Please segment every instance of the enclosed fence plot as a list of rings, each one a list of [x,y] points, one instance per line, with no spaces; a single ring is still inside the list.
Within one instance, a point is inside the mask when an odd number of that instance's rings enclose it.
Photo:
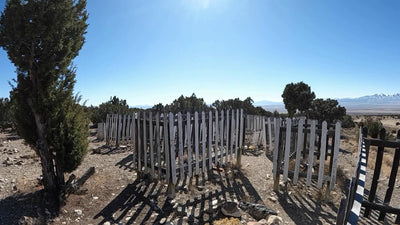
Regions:
[[[328,186],[327,192],[333,189],[336,182],[336,177],[340,138],[341,123],[339,122],[332,126],[328,126],[326,120],[319,125],[316,120],[306,120],[305,118],[293,119],[287,118],[285,121],[278,118],[274,120],[274,130],[273,165],[274,190],[279,190],[280,175],[283,174],[283,181],[287,182],[289,177],[293,179],[293,184],[297,184],[299,177],[305,177],[307,186],[311,185],[314,178],[317,182],[317,187],[321,189],[326,182]]]
[[[385,220],[385,218],[389,220],[394,218],[386,218],[387,214],[392,214],[396,215],[395,224],[400,224],[400,208],[396,205],[391,205],[391,199],[393,194],[400,161],[400,129],[397,134],[397,141],[391,141],[385,140],[386,130],[382,129],[380,133],[380,139],[367,138],[368,129],[360,129],[360,135],[357,165],[356,171],[349,187],[349,191],[346,198],[342,198],[338,214],[337,221],[338,225],[346,224],[351,225],[356,224],[360,221],[369,221],[366,223],[378,223]],[[393,154],[394,149],[394,154],[391,158],[393,162],[386,162],[391,164],[390,176],[386,184],[384,181],[379,179],[381,173],[384,154]],[[376,156],[373,168],[372,180],[368,180],[367,177],[371,177],[367,170],[367,164],[374,161],[367,159],[371,157],[371,146],[377,146]],[[384,190],[378,191],[379,186]],[[383,196],[378,196],[379,192]],[[366,187],[369,182],[370,186]],[[365,211],[362,213],[362,208]]]
[[[213,165],[222,165],[228,162],[236,161],[243,143],[244,123],[244,119],[243,110],[228,110],[226,111],[216,111],[188,113],[184,114],[163,113],[147,111],[138,112],[132,115],[107,115],[105,127],[105,138],[108,144],[112,145],[121,143],[132,144],[133,148],[133,163],[136,170],[141,173],[149,174],[154,178],[165,180],[175,185],[178,179],[190,178],[206,172],[212,169]]]

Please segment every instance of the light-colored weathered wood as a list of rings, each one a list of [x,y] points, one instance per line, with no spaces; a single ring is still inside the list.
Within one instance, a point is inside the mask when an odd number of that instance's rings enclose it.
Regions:
[[[149,137],[150,153],[151,175],[153,179],[155,176],[155,172],[154,163],[155,165],[154,158],[154,150],[153,127],[153,116],[151,110],[149,113]]]
[[[198,112],[195,112],[195,122],[194,120],[195,126],[195,162],[195,174],[198,175],[199,173],[199,125],[198,116]]]
[[[171,178],[171,174],[170,165],[171,164],[170,160],[169,141],[169,134],[168,136],[169,130],[168,126],[169,122],[168,119],[168,115],[169,114],[165,113],[163,115],[163,119],[164,137],[164,152],[165,156],[164,160],[166,168],[166,182],[169,183]]]
[[[126,141],[126,115],[127,114],[123,115],[122,120],[122,130],[121,139],[123,142]]]
[[[138,139],[138,147],[137,151],[138,155],[138,171],[141,172],[142,168],[141,160],[142,156],[141,152],[142,150],[142,134],[141,127],[142,127],[140,118],[141,116],[139,111],[137,114],[137,123]]]
[[[311,185],[311,181],[313,172],[314,154],[315,148],[316,128],[316,120],[311,120],[311,130],[310,134],[309,153],[308,163],[307,174],[307,178],[306,185],[309,186]]]
[[[320,163],[319,167],[318,182],[318,188],[322,188],[323,184],[324,170],[325,159],[326,151],[327,131],[327,123],[325,120],[322,124],[321,136],[320,156],[319,163]]]
[[[240,109],[240,129],[239,144],[240,149],[243,145],[244,129],[244,122],[243,109]]]
[[[231,162],[233,158],[234,142],[235,120],[235,110],[232,110],[231,121],[230,138],[230,160]]]
[[[275,121],[275,138],[274,142],[273,161],[273,169],[274,185],[273,189],[274,191],[278,191],[279,189],[279,180],[280,174],[278,166],[278,157],[279,149],[280,123],[280,118],[276,118]]]
[[[156,114],[156,145],[155,145],[157,152],[157,160],[158,174],[158,178],[161,179],[162,174],[161,170],[162,166],[161,161],[161,152],[160,139],[161,135],[160,130],[160,114],[158,111]]]
[[[333,190],[336,182],[337,167],[339,150],[340,144],[341,122],[337,122],[335,126],[335,137],[334,150],[334,154],[332,168],[330,184],[330,190]]]
[[[219,150],[219,123],[218,112],[216,109],[215,114],[215,144],[214,148],[215,156],[215,165],[218,165],[219,163],[219,158],[218,160],[219,153],[218,148]]]
[[[289,159],[290,150],[291,142],[291,130],[292,120],[289,118],[287,118],[286,121],[286,136],[284,154],[284,169],[283,178],[284,182],[286,182],[288,177]]]
[[[213,123],[212,118],[212,111],[209,111],[208,126],[208,160],[209,164],[208,169],[211,170],[212,168],[212,143],[213,139],[212,128]]]
[[[270,118],[267,118],[268,128],[269,145],[269,150],[272,150],[272,129],[271,122],[272,122]]]
[[[191,124],[191,116],[189,112],[187,112],[187,143],[188,161],[188,169],[189,177],[191,177],[193,176],[192,171],[192,151],[191,138],[192,134],[191,129],[192,131]]]
[[[220,129],[220,154],[221,154],[220,162],[221,166],[223,164],[224,152],[224,110],[221,110],[221,114]]]
[[[131,125],[132,132],[132,138],[133,154],[133,158],[132,162],[135,169],[137,169],[137,157],[136,159],[137,153],[137,147],[139,147],[135,145],[139,142],[137,142],[136,127],[136,120],[135,113],[133,113],[132,118],[132,127]]]
[[[262,118],[262,124],[261,122],[262,126],[261,128],[262,132],[262,138],[263,148],[266,149],[267,142],[266,138],[267,140],[266,132],[267,134],[266,129],[266,121],[264,115]]]
[[[171,168],[171,172],[172,180],[173,184],[176,184],[177,179],[176,172],[176,167],[175,148],[175,135],[174,116],[170,111],[169,115],[169,119],[170,137],[170,150]]]
[[[239,136],[239,109],[237,109],[236,112],[236,119],[235,134],[235,156],[237,159],[238,154],[238,150]]]
[[[179,161],[180,175],[180,179],[183,180],[184,178],[184,169],[183,152],[183,131],[182,120],[182,116],[181,112],[178,112],[178,123],[179,147]]]
[[[143,149],[144,171],[146,173],[148,172],[148,168],[147,153],[148,149],[147,140],[147,124],[146,113],[147,112],[143,111],[143,127],[142,125],[143,131]]]
[[[305,123],[304,118],[301,118],[298,123],[297,141],[296,146],[296,152],[295,167],[293,181],[294,184],[297,184],[299,175],[299,171],[301,156],[301,152],[303,147],[304,137],[303,131],[304,123]]]
[[[225,131],[226,135],[226,142],[225,146],[226,144],[225,159],[225,165],[228,161],[228,156],[230,151],[229,146],[229,138],[230,140],[229,133],[229,124],[230,126],[229,114],[230,110],[228,109],[226,112],[226,130],[225,128],[226,132]]]
[[[202,121],[201,125],[202,135],[201,134],[202,142],[202,168],[203,174],[206,170],[206,120],[205,113],[203,110],[202,115]]]

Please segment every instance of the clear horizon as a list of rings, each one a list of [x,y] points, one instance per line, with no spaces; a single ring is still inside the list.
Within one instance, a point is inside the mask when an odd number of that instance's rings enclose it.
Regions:
[[[87,7],[89,14],[88,27],[85,44],[74,62],[77,67],[75,93],[80,93],[83,100],[88,100],[87,105],[97,105],[108,100],[112,95],[126,100],[130,106],[141,105],[168,104],[181,95],[188,96],[194,93],[209,103],[220,100],[251,97],[255,102],[264,100],[282,102],[281,95],[286,83],[303,81],[311,86],[317,98],[353,98],[380,93],[391,94],[400,93],[398,85],[400,81],[400,31],[398,23],[400,19],[400,1],[375,1],[351,2],[346,1],[318,2],[309,0],[296,2],[270,0],[266,1],[196,0],[180,1],[98,1],[88,0]],[[0,48],[0,97],[8,97],[11,89],[7,82],[16,77],[15,70],[4,50]],[[0,11],[4,9],[5,1],[0,1]]]

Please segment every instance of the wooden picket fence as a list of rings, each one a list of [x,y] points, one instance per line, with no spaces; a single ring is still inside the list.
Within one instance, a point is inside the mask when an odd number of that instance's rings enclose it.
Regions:
[[[274,190],[279,190],[280,175],[283,174],[283,181],[287,182],[289,177],[293,179],[293,184],[297,184],[299,177],[305,177],[307,186],[312,185],[312,179],[317,179],[317,188],[322,188],[325,183],[329,182],[329,187],[327,191],[332,190],[336,182],[336,177],[340,138],[341,124],[342,123],[338,122],[330,128],[325,120],[322,124],[318,125],[316,120],[306,120],[305,118],[295,119],[288,118],[284,120],[278,118],[274,120],[273,166]],[[328,172],[325,172],[326,165],[329,161]],[[306,168],[302,171],[300,167],[302,164]],[[294,161],[294,168],[289,168],[290,163],[292,166]],[[317,169],[314,171],[315,165]]]
[[[380,133],[380,139],[367,138],[367,129],[360,128],[360,134],[358,156],[356,171],[349,187],[349,191],[347,196],[341,200],[340,206],[337,219],[337,225],[344,225],[342,224],[354,225],[358,223],[362,206],[364,208],[364,212],[363,216],[366,218],[370,217],[371,210],[377,210],[379,213],[377,217],[378,221],[383,221],[387,213],[389,213],[397,215],[395,222],[395,224],[400,224],[400,208],[389,206],[394,189],[400,161],[400,129],[397,134],[397,141],[389,141],[385,140],[386,129],[382,129]],[[377,198],[377,190],[380,177],[384,153],[388,154],[394,150],[394,153],[391,171],[383,201]],[[364,192],[366,183],[368,158],[370,154],[370,146],[374,146],[378,147],[375,162],[373,175],[371,185],[368,193]],[[365,193],[367,197],[363,197]]]
[[[132,144],[133,150],[133,164],[135,169],[140,173],[150,174],[154,178],[165,180],[171,185],[175,185],[178,179],[182,180],[186,177],[192,177],[208,171],[212,169],[213,165],[222,165],[235,160],[240,156],[240,149],[243,143],[244,123],[244,117],[243,110],[228,110],[226,111],[216,111],[188,113],[184,114],[180,112],[176,114],[145,111],[138,112],[132,115],[107,115],[104,132],[107,143],[111,145],[117,144]]]

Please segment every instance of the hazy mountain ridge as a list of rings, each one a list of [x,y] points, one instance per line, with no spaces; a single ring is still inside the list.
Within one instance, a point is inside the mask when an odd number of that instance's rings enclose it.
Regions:
[[[356,98],[342,98],[336,99],[339,103],[339,105],[346,107],[348,113],[361,114],[383,114],[400,113],[400,92],[395,94],[377,94],[364,96]],[[273,102],[264,100],[255,102],[253,105],[260,106],[269,111],[277,110],[279,112],[286,112],[283,102]]]

